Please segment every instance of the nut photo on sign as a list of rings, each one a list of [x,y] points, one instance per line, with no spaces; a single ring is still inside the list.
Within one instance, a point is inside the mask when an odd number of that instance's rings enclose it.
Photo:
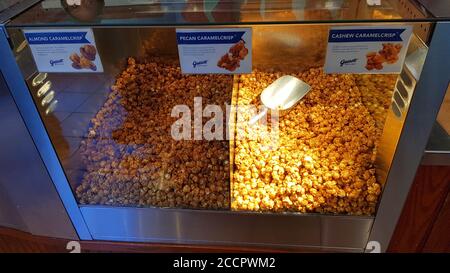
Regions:
[[[82,56],[91,61],[94,61],[96,56],[97,52],[95,47],[91,45],[84,45],[84,46],[80,48],[80,52]]]
[[[375,69],[379,70],[383,69],[383,64],[385,61],[384,57],[381,55],[375,52],[368,52],[370,53],[366,54],[367,61],[366,68],[367,70],[371,70]]]
[[[245,58],[248,54],[248,50],[245,46],[245,42],[244,40],[240,40],[240,41],[232,46],[227,53],[220,58],[218,62],[217,66],[225,69],[231,71],[235,71],[239,66],[240,68],[240,61],[245,59]]]
[[[382,44],[383,48],[383,49],[379,51],[379,53],[385,60],[388,64],[392,64],[398,61],[399,57],[398,56],[402,48],[402,44],[395,44],[395,45],[391,43],[384,43],[386,44]]]
[[[72,61],[72,67],[78,70],[81,69],[90,69],[93,71],[97,71],[97,67],[93,62],[95,59],[97,52],[96,48],[94,46],[90,45],[85,45],[80,48],[80,55],[77,55],[79,54],[74,52],[70,55],[69,59]]]
[[[72,53],[69,58],[72,62],[72,67],[76,69],[81,69],[80,62],[80,56],[76,53]]]
[[[382,50],[378,51],[378,53],[376,52],[370,52],[366,54],[367,63],[366,66],[365,66],[367,70],[372,70],[374,69],[379,70],[383,69],[383,63],[393,64],[397,62],[399,58],[399,54],[402,48],[402,44],[385,43],[381,45],[383,46]]]

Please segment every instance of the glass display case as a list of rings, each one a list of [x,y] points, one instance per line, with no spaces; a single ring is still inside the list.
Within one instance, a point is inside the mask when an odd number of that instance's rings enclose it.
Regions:
[[[443,37],[450,33],[450,27],[445,18],[436,18],[417,1],[381,1],[381,5],[370,5],[366,1],[352,0],[290,1],[78,1],[30,1],[27,8],[4,22],[2,40],[2,70],[17,104],[76,229],[80,239],[197,243],[256,244],[348,251],[363,251],[369,241],[376,241],[385,250],[402,207],[448,84],[450,62],[443,62],[448,45]],[[186,74],[180,67],[176,29],[250,28],[252,32],[252,69],[250,73]],[[386,26],[412,26],[411,40],[404,48],[385,43],[379,52],[367,57],[367,71],[359,73],[327,73],[325,67],[330,29],[342,26],[379,28]],[[96,47],[83,46],[69,57],[75,70],[68,73],[42,71],[26,37],[27,32],[38,30],[58,31],[91,28]],[[263,89],[283,75],[295,76],[311,86],[311,91],[296,105],[276,120],[276,137],[266,130],[267,124],[250,125],[248,121],[254,113],[248,109],[262,106],[259,97]],[[181,117],[174,109],[180,105],[189,110],[188,140],[173,137],[173,127]],[[407,55],[399,73],[377,73],[391,58],[388,54]],[[214,139],[201,132],[214,120]],[[209,105],[216,106],[216,112],[207,112]]]

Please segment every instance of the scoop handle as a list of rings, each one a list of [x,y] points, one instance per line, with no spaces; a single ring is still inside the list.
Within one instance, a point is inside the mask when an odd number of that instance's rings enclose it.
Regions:
[[[250,126],[254,125],[257,122],[267,114],[268,110],[267,106],[266,108],[265,106],[262,111],[258,114],[251,118],[249,122],[248,122]]]

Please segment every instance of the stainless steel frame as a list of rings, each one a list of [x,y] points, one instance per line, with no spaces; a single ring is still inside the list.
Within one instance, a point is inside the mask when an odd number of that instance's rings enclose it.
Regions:
[[[21,117],[0,72],[0,127],[4,129],[0,135],[0,170],[2,174],[0,178],[0,226],[10,227],[34,234],[45,236],[72,239],[78,239],[76,232],[45,167]]]
[[[213,244],[237,244],[266,245],[301,248],[308,250],[364,251],[368,241],[376,241],[380,243],[382,252],[386,250],[424,149],[427,140],[449,81],[450,61],[448,54],[450,47],[448,40],[450,33],[450,22],[437,22],[431,42],[426,62],[412,98],[409,102],[409,110],[403,114],[401,131],[395,132],[399,138],[397,144],[387,148],[390,170],[386,169],[385,175],[387,182],[376,217],[342,216],[310,214],[270,214],[246,213],[226,211],[210,211],[156,208],[144,208],[93,206],[78,206],[63,170],[17,64],[10,47],[5,26],[1,24],[0,39],[0,50],[1,70],[12,93],[17,105],[48,171],[81,240],[105,240]]]
[[[22,77],[22,73],[17,64],[14,56],[11,50],[6,30],[4,24],[0,24],[0,58],[1,62],[0,69],[5,79],[7,85],[10,90],[14,100],[26,125],[53,182],[67,211],[80,239],[84,240],[88,240],[92,239],[74,197],[51,142],[27,87]]]
[[[361,251],[365,246],[373,221],[373,217],[359,217],[310,214],[296,214],[248,213],[242,212],[177,209],[145,208],[132,208],[97,206],[82,206],[81,210],[94,239],[101,240],[155,242],[244,245],[263,245],[323,249],[339,249],[343,251]]]
[[[368,241],[378,241],[381,246],[381,252],[386,250],[395,227],[403,207],[408,193],[419,165],[433,125],[436,119],[441,104],[450,81],[450,54],[450,44],[448,38],[450,35],[450,22],[437,22],[433,33],[426,60],[412,99],[409,108],[397,146],[380,204],[370,236]]]

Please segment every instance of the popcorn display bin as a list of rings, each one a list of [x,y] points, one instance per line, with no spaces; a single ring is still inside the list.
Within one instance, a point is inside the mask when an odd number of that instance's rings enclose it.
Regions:
[[[1,47],[1,71],[6,82],[80,240],[100,240],[235,245],[262,245],[316,251],[368,251],[375,245],[385,252],[393,232],[449,82],[450,23],[444,18],[435,16],[418,1],[382,1],[382,5],[371,5],[363,1],[155,1],[150,4],[146,1],[95,1],[89,5],[48,0],[44,1],[23,1],[2,18]],[[283,75],[295,76],[312,87],[307,95],[287,111],[267,115],[263,121],[253,125],[248,122],[261,108],[260,93],[270,84]],[[199,58],[217,49],[219,43],[181,42],[176,35],[191,31],[204,34],[201,39],[227,39],[217,31],[241,31],[243,36],[215,60]]]

